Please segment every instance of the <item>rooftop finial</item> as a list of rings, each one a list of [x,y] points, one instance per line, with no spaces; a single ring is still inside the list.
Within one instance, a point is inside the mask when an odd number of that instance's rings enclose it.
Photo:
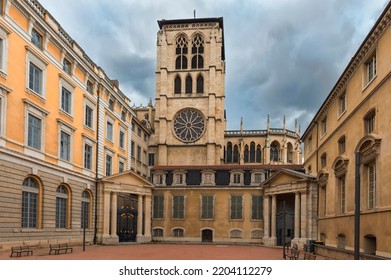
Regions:
[[[243,117],[241,117],[240,128],[241,133],[243,133]]]
[[[194,9],[193,13],[194,11],[194,19],[196,19],[196,9]]]

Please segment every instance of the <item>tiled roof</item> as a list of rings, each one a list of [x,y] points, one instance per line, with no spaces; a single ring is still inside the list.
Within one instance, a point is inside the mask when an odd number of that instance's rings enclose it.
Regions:
[[[257,165],[247,164],[243,165],[235,164],[225,164],[223,165],[186,165],[164,166],[155,166],[151,169],[153,170],[267,170],[265,169],[274,170],[286,169],[295,170],[299,170],[303,169],[303,165],[282,164],[276,165],[278,164],[263,164]]]

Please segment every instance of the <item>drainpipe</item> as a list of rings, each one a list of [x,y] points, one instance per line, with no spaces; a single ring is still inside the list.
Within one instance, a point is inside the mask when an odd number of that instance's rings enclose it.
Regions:
[[[355,156],[355,162],[356,160],[355,169],[355,205],[354,226],[354,259],[359,261],[360,257],[360,251],[359,253],[360,245],[360,178],[360,167],[361,155],[359,151],[356,151]]]

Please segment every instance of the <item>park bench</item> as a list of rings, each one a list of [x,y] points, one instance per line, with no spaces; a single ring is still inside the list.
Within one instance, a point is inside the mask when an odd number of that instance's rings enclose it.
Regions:
[[[297,260],[299,259],[300,251],[297,245],[295,244],[294,243],[290,249],[288,247],[288,251],[285,254],[285,258],[287,258],[291,260]]]
[[[10,257],[13,257],[14,254],[16,254],[16,257],[21,257],[23,253],[26,253],[26,255],[33,255],[33,251],[32,247],[26,245],[24,246],[17,246],[11,247],[11,253]]]
[[[73,248],[67,243],[64,243],[60,244],[50,244],[49,256],[50,254],[51,256],[52,252],[56,255],[60,254],[61,253],[67,253],[68,251],[68,249],[71,253],[73,252]]]

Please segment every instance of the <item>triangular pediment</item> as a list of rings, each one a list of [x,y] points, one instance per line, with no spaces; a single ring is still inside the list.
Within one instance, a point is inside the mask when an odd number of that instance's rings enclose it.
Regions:
[[[105,184],[109,183],[117,185],[131,186],[148,188],[152,188],[154,187],[153,183],[136,173],[130,170],[121,173],[115,174],[104,178],[100,180]]]
[[[275,173],[262,183],[263,186],[274,185],[280,185],[289,184],[293,182],[315,179],[315,177],[308,175],[304,173],[292,170],[286,169],[281,169]]]

